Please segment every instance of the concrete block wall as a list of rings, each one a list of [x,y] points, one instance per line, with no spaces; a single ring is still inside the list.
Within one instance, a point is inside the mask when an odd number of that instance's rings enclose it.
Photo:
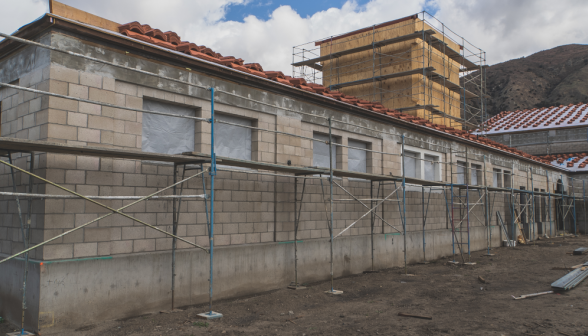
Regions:
[[[79,145],[142,149],[142,113],[50,97],[38,97],[7,90],[1,94],[9,115],[18,115],[17,110],[28,111],[20,123],[40,128],[41,138],[30,137],[36,133],[29,128],[19,128],[19,119],[7,121],[9,135]],[[220,246],[294,240],[294,178],[253,174],[249,171],[233,172],[221,170],[216,184],[216,244]],[[146,98],[195,108],[197,117],[210,118],[209,102],[201,95],[191,90],[151,78],[136,78],[136,74],[102,67],[98,70],[87,64],[71,63],[67,55],[54,54],[50,65],[23,75],[19,80],[24,85],[45,85],[44,89],[57,93],[128,107],[141,109]],[[107,196],[146,195],[172,183],[173,166],[169,164],[54,154],[41,154],[36,168],[41,175],[82,194]],[[121,216],[113,215],[65,237],[56,240],[35,255],[46,260],[103,256],[144,252],[165,251],[171,249],[171,238]],[[106,210],[84,200],[50,200],[40,201],[33,241],[39,242],[53,237],[105,214]],[[238,107],[219,98],[215,111],[251,119],[256,127],[291,133],[311,139],[315,133],[328,134],[327,121],[278,110]],[[252,133],[252,159],[265,162],[306,166],[312,166],[312,140],[261,131]],[[318,179],[308,179],[300,214],[299,239],[329,238],[328,222],[325,210],[329,195],[327,182],[323,179],[323,190]],[[356,201],[336,201],[334,207],[334,234],[355,223],[343,236],[368,235],[371,231],[371,215],[363,216],[368,210]],[[178,231],[180,236],[203,246],[208,246],[204,201],[183,200]],[[332,134],[343,146],[351,139],[367,142],[371,150],[400,153],[401,147],[397,138],[385,134],[335,127]],[[138,204],[127,210],[128,214],[167,231],[172,231],[172,202],[168,200],[154,200]],[[448,230],[451,226],[448,214],[447,195],[437,192],[430,195],[425,191],[426,230]],[[403,229],[397,195],[393,195],[377,211],[390,225],[375,218],[374,233],[393,233]],[[409,187],[406,196],[406,217],[407,231],[423,231],[423,205],[420,187]],[[377,174],[399,174],[401,169],[400,155],[368,153],[368,171]],[[2,253],[13,253],[20,250],[15,202],[6,201],[6,220],[12,224],[5,229],[10,239],[3,240]],[[466,147],[436,139],[428,135],[403,131],[411,145],[431,150],[452,146],[462,151]],[[370,182],[344,178],[336,181],[358,198],[370,198]],[[195,150],[202,153],[210,151],[210,124],[196,121]],[[479,205],[470,212],[470,226],[484,226],[484,207]],[[337,147],[337,169],[347,169],[347,147]],[[202,194],[202,186],[199,178],[190,182],[184,190],[185,194]],[[173,67],[150,63],[143,64],[159,73],[174,74]],[[64,192],[52,186],[38,185],[36,191],[59,195]],[[381,187],[379,199],[388,196],[396,187],[389,182]],[[350,199],[346,192],[334,186],[334,199]],[[106,205],[117,208],[126,205],[128,201],[100,201]],[[205,82],[208,77],[189,73],[191,81]],[[42,124],[23,122],[26,115],[31,115]],[[455,225],[464,213],[463,209],[454,210]],[[470,191],[469,202],[481,202],[475,192]],[[2,185],[6,191],[11,185],[5,173]],[[516,183],[528,183],[526,178],[517,177]],[[481,153],[471,161],[480,164]],[[91,47],[81,44],[89,53],[95,52]],[[444,167],[444,177],[449,178],[449,169]],[[441,153],[442,160],[447,160],[450,155]],[[187,244],[179,243],[178,248],[189,248]],[[453,161],[460,160],[460,154],[454,154]],[[491,172],[492,164],[487,161],[487,170]],[[348,119],[342,112],[330,111]],[[506,217],[507,208],[499,208]],[[218,87],[230,84],[217,82]],[[132,56],[127,61],[137,62]]]

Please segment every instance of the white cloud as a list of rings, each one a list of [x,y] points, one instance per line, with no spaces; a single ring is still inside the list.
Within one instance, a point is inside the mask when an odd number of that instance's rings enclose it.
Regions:
[[[519,0],[515,1],[509,0],[478,1],[464,0],[434,0],[439,9],[436,17],[476,46],[486,51],[489,65],[532,54],[539,51],[567,44],[588,44],[588,26],[584,21],[588,16],[588,6],[585,0]]]
[[[364,6],[348,0],[341,8],[332,8],[303,18],[287,5],[276,8],[266,21],[252,16],[246,17],[244,22],[223,21],[225,13],[229,5],[248,3],[248,0],[220,0],[216,1],[200,0],[104,0],[98,1],[76,0],[62,0],[67,4],[120,23],[136,21],[149,24],[164,31],[170,30],[175,31],[184,39],[200,45],[207,45],[217,52],[242,58],[247,62],[258,62],[267,70],[283,70],[287,75],[291,73],[292,46],[413,14],[419,12],[424,6],[424,0],[411,1],[401,0],[373,0]],[[538,51],[569,43],[588,43],[588,30],[583,20],[588,16],[588,8],[583,0],[497,0],[493,1],[477,0],[428,0],[428,6],[438,8],[436,16],[451,29],[486,51],[489,64],[528,55]],[[0,32],[10,32],[42,15],[47,9],[47,0],[0,0],[2,11],[0,15]]]

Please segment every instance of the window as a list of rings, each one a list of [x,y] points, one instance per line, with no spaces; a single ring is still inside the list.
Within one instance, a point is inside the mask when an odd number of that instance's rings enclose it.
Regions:
[[[481,170],[482,168],[481,166],[476,164],[472,164],[471,167],[471,185],[480,185],[483,183],[482,178]]]
[[[194,151],[195,121],[183,118],[178,118],[147,113],[143,113],[142,130],[142,151],[169,154],[177,154]],[[145,99],[143,102],[143,110],[162,112],[177,115],[196,116],[196,109],[183,106]]]
[[[457,164],[456,169],[457,167],[456,176],[456,183],[459,184],[465,184],[465,180],[466,166],[465,162],[458,161]]]
[[[361,148],[359,149],[352,148],[348,148],[348,170],[356,172],[367,173],[367,151],[360,149],[364,149],[367,149],[368,145],[367,143],[359,141],[348,139],[348,146],[352,147]]]
[[[504,183],[503,184],[504,188],[511,188],[511,172],[505,170],[503,173],[503,179]]]
[[[214,144],[216,155],[243,160],[252,160],[252,130],[249,128],[222,123],[222,121],[245,126],[252,126],[252,120],[234,116],[221,114],[215,114],[215,120],[220,122],[215,122],[215,144]]]
[[[312,138],[316,139],[313,143],[313,166],[318,167],[329,168],[329,145],[323,141],[329,141],[329,135],[319,134],[315,133]],[[333,168],[337,168],[337,146],[334,144],[332,144],[331,160]],[[333,136],[333,143],[337,142]],[[321,140],[317,142],[316,140]]]
[[[414,178],[419,178],[420,176],[420,171],[418,161],[420,155],[417,153],[405,151],[404,160],[405,177]]]
[[[493,169],[493,187],[502,188],[503,184],[502,183],[502,171],[499,169]]]
[[[424,168],[425,172],[424,173],[425,179],[431,181],[435,181],[439,180],[438,175],[439,177],[439,157],[437,156],[428,155],[424,155]]]

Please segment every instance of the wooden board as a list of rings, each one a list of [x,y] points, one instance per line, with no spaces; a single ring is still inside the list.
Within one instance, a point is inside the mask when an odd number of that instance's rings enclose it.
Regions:
[[[49,3],[50,7],[50,11],[52,14],[91,25],[113,31],[118,33],[119,32],[118,28],[121,24],[114,22],[92,14],[70,6],[64,4],[54,0],[50,0]]]
[[[17,152],[41,152],[101,157],[105,157],[126,159],[147,160],[166,162],[191,163],[210,162],[210,158],[203,155],[195,156],[175,155],[144,152],[139,150],[99,147],[71,145],[41,141],[0,137],[0,154],[7,154],[9,150],[14,153]]]

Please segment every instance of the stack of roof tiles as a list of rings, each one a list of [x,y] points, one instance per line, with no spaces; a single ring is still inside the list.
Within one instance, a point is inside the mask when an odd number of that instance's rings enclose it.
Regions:
[[[586,167],[588,164],[588,153],[575,153],[571,154],[562,154],[550,155],[542,156],[543,159],[548,160],[551,164],[556,165],[567,168],[567,169],[576,171],[581,170],[588,170]]]
[[[163,32],[148,25],[143,25],[136,21],[119,26],[120,33],[129,37],[153,44],[158,46],[183,53],[208,61],[253,75],[275,81],[293,87],[334,99],[378,113],[430,128],[485,145],[544,163],[549,161],[531,155],[481,136],[475,135],[463,130],[436,124],[422,118],[410,115],[384,107],[380,102],[372,102],[331,90],[324,86],[307,82],[302,78],[295,78],[285,75],[279,71],[265,71],[259,63],[245,63],[242,59],[231,56],[223,56],[207,47],[184,41],[174,32]]]
[[[588,104],[581,103],[576,105],[571,104],[567,106],[561,105],[557,107],[537,108],[528,110],[506,111],[501,112],[487,121],[486,126],[486,134],[510,133],[515,132],[530,131],[568,127],[584,126],[588,125]]]

